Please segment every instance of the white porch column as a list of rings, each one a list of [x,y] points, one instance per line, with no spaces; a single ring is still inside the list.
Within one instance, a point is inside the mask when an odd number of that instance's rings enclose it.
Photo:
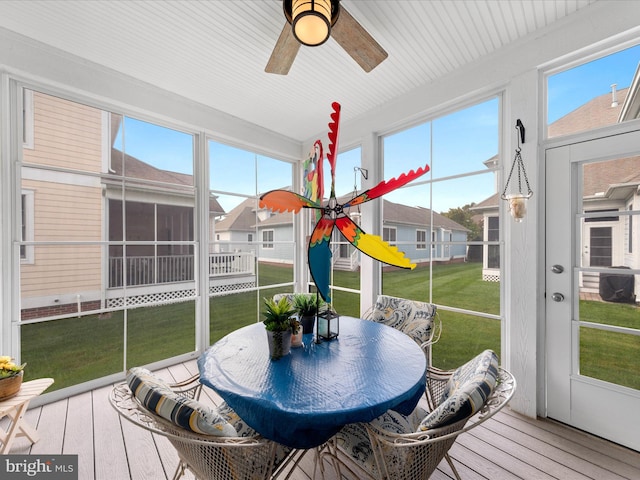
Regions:
[[[382,270],[381,263],[364,254],[361,254],[360,273],[360,309],[361,315],[372,306],[381,290],[381,274]],[[362,189],[373,187],[383,179],[383,154],[379,137],[375,133],[371,133],[362,138],[361,151],[361,167],[368,170],[368,179],[362,181]],[[377,199],[366,203],[362,207],[361,227],[366,233],[382,236],[382,199]]]
[[[503,287],[502,297],[504,317],[502,324],[502,343],[501,362],[515,377],[518,383],[516,392],[510,404],[513,409],[525,415],[534,417],[544,409],[544,366],[542,362],[544,347],[537,339],[545,337],[541,333],[543,317],[539,299],[542,291],[538,273],[538,254],[544,262],[544,253],[539,250],[540,240],[538,232],[542,232],[539,217],[539,210],[544,199],[539,176],[538,141],[541,135],[539,131],[539,98],[538,71],[533,69],[513,78],[507,90],[504,105],[502,180],[498,191],[502,192],[514,158],[518,132],[515,127],[517,118],[522,121],[526,134],[525,143],[521,145],[521,154],[534,196],[528,201],[526,218],[520,223],[515,222],[510,215],[505,201],[501,201],[501,211],[500,220],[504,237],[503,276],[501,280]]]

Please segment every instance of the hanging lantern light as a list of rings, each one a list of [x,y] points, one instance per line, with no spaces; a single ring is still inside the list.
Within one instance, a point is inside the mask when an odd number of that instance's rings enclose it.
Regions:
[[[308,46],[318,46],[324,43],[329,37],[331,32],[331,28],[335,23],[339,14],[339,0],[283,0],[283,8],[287,19],[292,26],[292,31],[296,39],[301,43]]]
[[[526,206],[527,200],[534,194],[530,187],[521,154],[520,139],[524,144],[525,132],[524,126],[519,118],[515,127],[518,131],[517,140],[517,146],[513,163],[510,170],[505,187],[501,196],[502,199],[508,201],[510,213],[516,222],[521,222],[526,214]],[[512,176],[517,165],[518,188],[517,192],[507,193]],[[527,193],[523,193],[522,186],[522,177],[524,177],[527,189]]]

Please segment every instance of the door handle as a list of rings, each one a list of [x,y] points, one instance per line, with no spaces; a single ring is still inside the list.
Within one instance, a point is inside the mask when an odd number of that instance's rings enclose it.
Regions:
[[[551,267],[551,271],[554,273],[559,274],[563,272],[564,270],[563,266],[561,265],[556,264]]]
[[[556,292],[552,294],[552,297],[553,301],[558,302],[562,302],[564,299],[565,298],[563,294]]]

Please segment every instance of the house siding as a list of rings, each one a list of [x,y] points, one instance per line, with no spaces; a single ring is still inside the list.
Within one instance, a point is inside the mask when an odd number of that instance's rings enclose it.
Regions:
[[[37,168],[23,167],[22,172],[22,189],[33,191],[33,238],[35,242],[60,241],[98,241],[102,240],[103,210],[102,190],[99,177],[87,177],[81,174],[56,171],[43,171]],[[33,148],[24,148],[23,161],[27,164],[44,165],[83,172],[100,173],[102,162],[102,114],[99,110],[50,96],[34,92],[34,143]],[[52,303],[57,302],[64,303],[65,298],[85,297],[88,291],[93,298],[102,288],[102,253],[100,245],[42,245],[33,247],[33,263],[22,263],[20,283],[24,307],[61,307]]]
[[[431,252],[431,235],[432,230],[428,227],[420,227],[386,224],[385,226],[396,228],[397,240],[396,245],[414,263],[423,263],[431,260],[438,261],[448,261],[466,257],[466,245],[448,245],[437,243],[433,249],[433,258]],[[450,241],[455,242],[467,242],[467,236],[466,232],[436,228],[436,242]],[[417,230],[422,230],[426,231],[426,249],[417,249],[416,234]],[[452,236],[449,240],[449,232]]]
[[[40,93],[34,92],[33,98],[34,120],[34,149],[24,149],[24,162],[33,163],[96,173],[101,172],[102,146],[102,114],[101,110]]]
[[[294,262],[293,226],[290,224],[286,225],[275,225],[259,229],[258,234],[257,241],[259,245],[258,253],[260,261],[265,261],[290,264]],[[267,230],[273,230],[273,248],[264,248],[262,240],[262,232]]]

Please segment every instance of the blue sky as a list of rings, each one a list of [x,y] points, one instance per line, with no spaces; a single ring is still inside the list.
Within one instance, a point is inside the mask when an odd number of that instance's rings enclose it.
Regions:
[[[384,138],[385,180],[429,164],[432,170],[422,178],[435,179],[485,169],[483,162],[498,152],[498,102],[494,99]],[[551,76],[548,85],[548,122],[551,123],[595,97],[611,91],[611,84],[616,83],[619,90],[630,85],[640,58],[640,45]],[[211,189],[236,192],[248,195],[290,185],[291,167],[286,163],[210,141],[210,154],[212,158]],[[192,137],[186,134],[133,119],[127,118],[125,122],[127,153],[159,168],[193,175],[193,152]],[[416,206],[431,207],[438,212],[481,201],[496,191],[494,176],[489,173],[466,178],[433,183],[433,192],[425,185],[402,189],[385,196],[389,200]],[[354,166],[359,166],[360,148],[338,154],[336,182],[336,195],[344,195],[353,191],[355,180],[359,189],[363,183],[360,174],[354,176]],[[226,210],[233,208],[243,198],[222,195],[220,202]],[[329,141],[321,137],[326,153]],[[507,152],[505,161],[513,161],[511,152]],[[318,118],[318,124],[326,123],[327,118]],[[326,182],[325,195],[330,191]],[[325,159],[325,172],[329,169]],[[331,111],[327,105],[327,117]],[[328,183],[329,174],[324,176]]]

